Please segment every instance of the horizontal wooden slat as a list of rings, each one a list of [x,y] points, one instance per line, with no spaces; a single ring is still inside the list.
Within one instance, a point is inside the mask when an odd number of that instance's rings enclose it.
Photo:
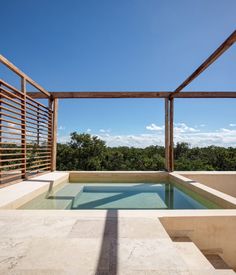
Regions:
[[[47,163],[39,165],[35,165],[30,167],[31,168],[37,168],[47,166],[51,165],[50,164],[50,162]]]
[[[1,91],[4,93],[6,93],[11,97],[14,99],[16,98],[21,101],[22,101],[22,97],[23,95],[21,93],[18,95],[14,93],[11,91],[7,90],[2,87],[1,86]]]
[[[16,169],[12,169],[0,171],[0,174],[1,176],[10,175],[14,173],[22,173],[22,168],[18,168]]]
[[[50,119],[47,115],[47,114],[44,115],[34,110],[34,112],[32,112],[28,110],[30,108],[28,107],[27,106],[26,113],[32,116],[36,116],[43,120],[47,120],[46,121]]]
[[[16,93],[23,95],[25,95],[21,92],[23,91],[21,91],[15,87],[6,82],[2,79],[0,79],[0,82],[1,86],[4,86],[13,91]]]
[[[48,126],[43,124],[42,126],[42,124],[38,125],[39,124],[28,120],[26,122],[29,127],[30,125],[28,124],[36,125],[38,127],[39,126],[41,128],[48,129],[49,127]]]
[[[37,108],[38,108],[44,112],[49,112],[50,110],[48,107],[37,101],[32,97],[31,96],[27,94],[26,97],[27,101],[26,99],[26,103],[31,105],[31,104]],[[45,108],[43,109],[39,108],[41,107]],[[35,104],[35,105],[33,104],[34,102]]]
[[[13,124],[20,126],[25,126],[25,124],[23,123],[21,123],[13,121],[3,118],[1,118],[1,122],[2,121]]]
[[[24,108],[20,108],[16,106],[5,100],[0,99],[0,103],[7,105],[17,110],[22,111],[23,109]]]
[[[8,180],[12,180],[19,177],[22,177],[23,173],[19,173],[17,174],[13,174],[3,177],[0,178],[0,182],[2,182]]]
[[[39,108],[37,112],[37,107],[30,108],[32,107],[33,106],[29,104],[25,104],[27,105],[26,109],[27,107],[27,110],[30,110],[37,113],[38,112],[39,112],[41,116],[49,117],[49,112],[47,111],[43,111],[40,109]],[[27,106],[30,105],[31,107]]]
[[[43,147],[45,148],[37,148],[36,151],[39,151],[50,152],[50,150],[48,150],[48,147]],[[32,148],[27,147],[27,151],[35,150],[36,149]]]
[[[15,159],[0,159],[0,162],[8,162],[15,161],[24,160],[24,158],[17,158]]]
[[[7,151],[5,150],[9,151],[20,150],[24,149],[21,147],[14,147],[16,148],[7,147],[3,148],[5,147],[0,147],[0,151]]]
[[[19,116],[21,116],[21,113],[15,111],[10,108],[9,108],[2,106],[1,105],[1,109],[2,109],[8,112],[15,114]]]
[[[2,169],[12,167],[22,166],[25,164],[20,163],[18,164],[5,165],[1,165],[0,168]]]
[[[7,144],[11,145],[20,146],[24,144],[25,142],[25,141],[21,143],[19,142],[2,142],[1,140],[0,144],[5,145],[9,145]]]
[[[31,117],[26,115],[26,118],[28,122],[29,120],[27,119],[30,119],[37,122],[38,125],[42,125],[42,123],[46,125],[48,128],[48,124],[50,127],[51,125],[50,121],[45,119],[46,120],[43,120]]]
[[[1,157],[12,156],[24,155],[24,153],[9,153],[5,154],[1,154]]]
[[[49,154],[47,155],[38,156],[38,153],[37,156],[34,156],[33,159],[42,159],[47,158],[45,159],[50,159],[51,157]],[[32,159],[29,157],[27,157],[27,159]]]
[[[13,132],[13,131],[4,131],[4,130],[0,130],[0,133],[4,133],[9,135],[23,135],[20,132]],[[1,138],[4,138],[4,136],[1,136]],[[24,135],[24,134],[23,134]]]
[[[34,164],[39,163],[50,162],[51,159],[50,158],[48,159],[42,159],[34,161],[30,161],[30,159],[27,159],[27,164],[30,163]]]
[[[21,140],[19,141],[24,140],[25,142],[25,137],[19,138],[7,136],[1,136],[1,139],[14,140]]]
[[[12,118],[16,120],[24,121],[24,119],[22,118],[16,117],[12,115],[8,114],[4,112],[0,112],[0,115],[6,116],[7,117]],[[14,122],[13,121],[13,123],[14,123]]]
[[[51,134],[49,133],[45,133],[40,131],[40,132],[33,131],[27,130],[27,133],[31,133],[36,135],[37,137],[38,134],[47,138],[51,136]]]
[[[8,94],[9,96],[10,94],[10,98],[17,98],[18,100],[22,100],[22,98],[24,95],[23,93],[5,82],[4,81],[4,85],[12,90],[13,91],[10,91],[1,86],[1,88],[0,88],[3,92]],[[26,95],[27,99],[27,101],[26,103],[36,108],[45,113],[49,113],[50,111],[50,109],[48,107],[37,101],[35,99],[28,95]],[[11,92],[14,91],[15,93]],[[19,94],[16,94],[17,93]]]
[[[40,128],[40,125],[38,129],[38,127],[33,127],[35,126],[29,125],[27,123],[26,128],[26,129],[30,128],[31,129],[38,130],[36,131],[40,130],[39,131],[47,134],[48,130],[48,128],[43,128],[45,129]]]
[[[0,124],[1,129],[2,128],[13,129],[19,131],[21,131],[21,128],[19,128],[7,125],[3,124]],[[10,130],[9,132],[11,133]]]
[[[12,102],[14,102],[14,103],[23,107],[23,106],[25,104],[21,103],[21,101],[18,101],[11,97],[10,97],[7,95],[3,93],[1,93],[1,97],[6,99]],[[1,87],[0,90],[2,91]]]

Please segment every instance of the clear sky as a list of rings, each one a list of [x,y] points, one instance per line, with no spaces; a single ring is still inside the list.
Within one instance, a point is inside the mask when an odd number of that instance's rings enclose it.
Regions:
[[[172,91],[204,61],[236,28],[236,0],[118,0],[7,0],[0,0],[1,15],[0,20],[0,52],[45,88],[50,91]],[[144,99],[84,100],[76,99],[72,100],[59,100],[59,141],[67,141],[71,131],[86,132],[99,136],[112,145],[144,146],[163,143],[164,105],[163,100]],[[175,142],[183,141],[200,146],[212,144],[227,146],[236,146],[236,100],[209,99],[179,100],[175,103]],[[234,45],[197,79],[185,89],[189,91],[236,91],[236,45]]]

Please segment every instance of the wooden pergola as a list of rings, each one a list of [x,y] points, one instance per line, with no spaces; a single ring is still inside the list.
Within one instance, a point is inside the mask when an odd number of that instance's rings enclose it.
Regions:
[[[14,180],[12,174],[16,174],[22,178],[28,177],[27,170],[27,166],[29,162],[28,153],[32,151],[35,143],[27,142],[27,138],[32,137],[37,139],[36,145],[37,159],[30,168],[30,172],[53,171],[56,169],[57,120],[58,104],[58,99],[75,98],[81,99],[110,98],[163,98],[165,102],[165,169],[170,172],[174,170],[174,99],[183,98],[236,98],[236,92],[220,91],[193,91],[180,92],[190,83],[212,64],[219,57],[236,42],[236,30],[195,70],[195,71],[173,91],[146,91],[140,92],[130,91],[126,92],[118,91],[106,91],[102,92],[94,91],[90,92],[84,91],[52,91],[48,92],[16,67],[0,54],[0,61],[21,78],[21,89],[19,90],[0,79],[0,146],[1,144],[0,153],[0,180]],[[30,92],[26,91],[26,83],[30,84],[38,90],[38,92]],[[37,99],[48,99],[48,106],[42,105]],[[15,162],[12,164],[2,164],[6,162]],[[8,139],[15,142],[4,142]],[[42,143],[43,137],[47,141]],[[17,139],[14,135],[21,136]],[[12,146],[12,144],[19,144],[16,146]],[[15,153],[8,153],[13,150]],[[6,147],[8,143],[11,147]],[[18,139],[19,143],[15,143]],[[15,171],[19,171],[18,175]],[[14,163],[19,160],[19,163]],[[19,150],[19,152],[14,151]]]

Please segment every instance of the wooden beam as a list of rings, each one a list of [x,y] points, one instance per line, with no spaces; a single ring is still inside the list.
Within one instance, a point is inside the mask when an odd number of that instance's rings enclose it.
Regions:
[[[104,98],[102,99],[111,98],[165,98],[169,98],[172,92],[148,92],[150,91],[144,92],[95,92],[97,91],[89,92],[71,92],[67,91],[69,92],[50,92],[53,98],[68,99],[75,98],[86,99],[91,98],[89,99]],[[198,91],[194,92],[186,92],[178,93],[173,96],[175,98],[236,98],[236,92],[231,92],[225,91],[213,92]],[[46,96],[41,93],[28,92],[27,95],[33,98],[47,98]]]
[[[23,78],[29,83],[44,94],[48,97],[50,97],[50,93],[47,91],[41,86],[24,73],[12,63],[7,59],[4,56],[0,55],[0,62],[2,63],[11,70],[15,73],[22,78]]]
[[[217,59],[229,48],[236,42],[236,30],[216,49],[195,71],[181,84],[181,85],[176,88],[174,92],[173,91],[169,98],[173,98],[175,94],[179,93],[182,90],[191,82],[205,70]]]
[[[169,145],[169,171],[174,171],[174,100],[173,98],[169,100],[170,107],[169,124],[169,128],[170,134],[169,132],[170,138]]]
[[[165,92],[129,92],[124,92],[118,91],[120,92],[115,92],[107,91],[109,92],[100,91],[96,91],[86,92],[88,91],[76,92],[78,91],[73,92],[67,91],[69,92],[50,92],[53,98],[62,98],[66,99],[75,98],[162,98],[167,96]],[[28,93],[28,95],[34,98],[45,98],[45,96],[39,93]]]
[[[56,97],[53,101],[53,120],[52,137],[52,153],[51,166],[51,170],[54,171],[56,170],[56,166],[57,148],[57,136],[58,118],[58,100]]]
[[[169,137],[169,100],[167,97],[165,100],[165,167],[166,171],[169,171],[169,165],[170,161],[169,160],[169,140],[170,142]]]
[[[23,156],[22,166],[22,176],[23,180],[26,176],[27,168],[27,161],[26,159],[27,155],[26,138],[26,80],[23,76],[21,79],[21,91],[23,95],[22,94],[22,99],[21,104],[22,102],[23,106],[21,113],[21,117],[23,124],[22,122],[21,129],[21,144]]]

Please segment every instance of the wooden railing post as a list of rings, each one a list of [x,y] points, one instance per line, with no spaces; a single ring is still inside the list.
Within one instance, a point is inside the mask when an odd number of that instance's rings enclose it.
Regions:
[[[55,171],[56,170],[56,166],[57,148],[57,133],[58,115],[58,99],[56,98],[55,97],[52,101],[53,116],[52,117],[52,150],[51,167],[51,171]]]
[[[170,143],[169,128],[169,100],[167,97],[165,100],[165,170],[168,171],[169,171],[170,167],[169,166],[170,162],[169,157],[169,147]]]
[[[169,161],[170,159],[169,169],[170,171],[174,171],[174,100],[172,97],[169,101],[170,108],[169,123],[169,128],[170,134],[169,132],[170,137],[169,148]]]
[[[22,97],[22,107],[21,116],[22,120],[21,131],[21,144],[23,156],[22,165],[22,178],[24,179],[26,178],[27,166],[27,156],[26,137],[26,80],[23,76],[21,79],[21,90],[23,94]]]

